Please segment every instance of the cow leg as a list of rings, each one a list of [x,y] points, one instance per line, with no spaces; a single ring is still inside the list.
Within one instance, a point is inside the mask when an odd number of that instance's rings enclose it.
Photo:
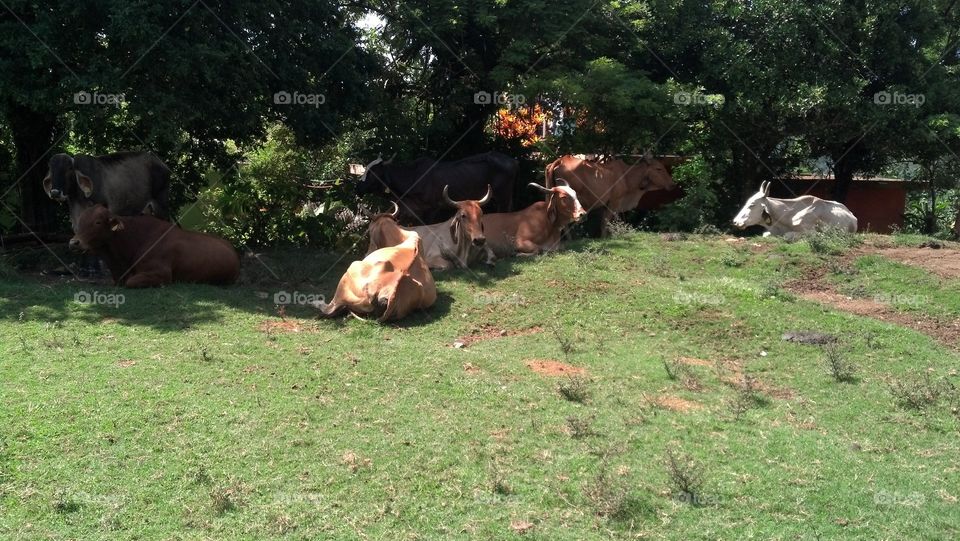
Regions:
[[[124,285],[128,288],[144,288],[155,287],[168,284],[172,282],[172,272],[168,269],[164,270],[158,269],[136,272],[127,277]]]
[[[80,258],[79,264],[80,276],[86,278],[93,278],[101,275],[100,268],[100,260],[97,256],[89,254],[83,254]]]
[[[608,226],[610,221],[616,217],[616,213],[608,208],[604,207],[602,210],[600,228],[600,238],[606,238],[610,236],[610,234]]]
[[[531,241],[527,240],[518,241],[517,246],[517,256],[535,256],[541,254],[541,247],[535,243]]]

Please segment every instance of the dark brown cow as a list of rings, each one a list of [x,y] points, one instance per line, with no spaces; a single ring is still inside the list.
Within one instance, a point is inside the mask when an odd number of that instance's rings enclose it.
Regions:
[[[631,166],[619,159],[589,160],[567,155],[560,158],[547,166],[545,172],[546,187],[555,186],[555,179],[564,179],[575,190],[582,206],[587,212],[602,208],[601,235],[606,235],[606,223],[616,215],[636,208],[645,193],[655,190],[670,190],[676,187],[667,166],[648,152],[642,160]]]
[[[532,255],[557,250],[560,244],[562,230],[568,224],[578,221],[586,214],[579,202],[575,191],[560,180],[559,185],[549,189],[531,182],[529,186],[544,192],[547,196],[545,201],[536,202],[523,210],[510,213],[483,214],[482,220],[486,237],[486,248],[489,260],[495,255],[499,257],[508,257],[516,254],[523,255]]]
[[[76,234],[70,241],[71,250],[90,252],[103,258],[111,272],[115,284],[131,288],[155,287],[176,282],[203,283],[222,285],[234,283],[238,279],[240,263],[238,254],[226,240],[207,234],[183,230],[174,224],[151,216],[116,216],[102,205],[95,205],[80,215]]]

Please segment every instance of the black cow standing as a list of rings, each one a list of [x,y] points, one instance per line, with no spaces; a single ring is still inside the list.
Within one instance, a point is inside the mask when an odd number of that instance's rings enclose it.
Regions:
[[[387,191],[391,199],[397,202],[401,210],[399,222],[408,225],[436,224],[450,218],[454,210],[444,203],[443,188],[449,184],[449,198],[456,200],[478,200],[484,197],[489,184],[493,197],[484,209],[486,213],[507,212],[512,211],[512,202],[518,163],[515,159],[498,152],[489,152],[456,161],[443,163],[426,157],[407,164],[394,164],[378,159],[368,165],[356,188],[358,195]]]
[[[162,219],[169,217],[168,200],[170,169],[158,158],[150,152],[119,152],[100,156],[57,154],[50,158],[48,172],[43,181],[44,189],[50,198],[68,204],[72,228],[76,234],[79,216],[87,209],[98,204],[106,206],[114,215],[127,216],[150,214]],[[84,262],[88,268],[96,273],[95,260]]]

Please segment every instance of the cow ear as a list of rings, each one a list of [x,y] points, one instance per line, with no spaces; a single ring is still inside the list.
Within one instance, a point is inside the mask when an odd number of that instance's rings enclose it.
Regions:
[[[548,196],[547,201],[547,213],[548,219],[551,224],[556,223],[558,215],[557,203],[556,199],[559,197],[555,194]]]
[[[42,184],[45,191],[49,198],[52,188],[52,178],[50,174],[49,174],[43,179]]]
[[[116,217],[110,217],[109,222],[111,231],[122,231],[124,228],[123,222]]]
[[[76,173],[76,177],[77,183],[82,192],[83,192],[84,196],[89,197],[93,194],[94,188],[92,180],[77,169]]]
[[[654,157],[652,150],[648,148],[645,152],[644,157],[644,159],[647,163],[651,163]]]
[[[762,212],[761,217],[762,221],[767,225],[772,225],[772,218],[765,203],[761,203]]]
[[[458,238],[458,234],[457,236],[458,231],[459,221],[458,219],[454,219],[450,226],[450,233],[453,244],[457,244]]]

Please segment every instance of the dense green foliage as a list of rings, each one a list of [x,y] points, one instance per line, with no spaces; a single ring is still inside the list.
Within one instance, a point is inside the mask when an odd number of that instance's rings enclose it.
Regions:
[[[540,165],[567,151],[636,154],[646,149],[695,157],[697,164],[680,176],[691,197],[649,223],[665,228],[688,228],[701,223],[724,224],[734,206],[763,179],[800,169],[821,168],[836,174],[836,197],[842,199],[854,175],[889,174],[909,165],[912,177],[940,191],[956,187],[960,147],[960,8],[951,0],[903,3],[890,0],[824,2],[647,0],[640,2],[572,0],[393,1],[365,0],[344,4],[329,2],[97,2],[92,6],[63,2],[9,1],[0,16],[0,186],[15,193],[0,206],[0,228],[20,227],[6,211],[17,210],[28,226],[44,226],[54,211],[37,186],[47,153],[59,150],[98,152],[150,147],[176,170],[175,203],[190,204],[213,172],[222,180],[215,212],[238,243],[327,243],[337,237],[333,199],[354,208],[345,163],[365,163],[380,154],[402,160],[427,155],[451,159],[494,148]],[[491,125],[499,98],[521,105],[538,104],[549,117],[550,134],[532,147],[495,137]],[[123,96],[121,105],[77,105],[75,92]],[[320,195],[305,186],[318,179],[341,179],[341,189]],[[323,94],[322,103],[284,104],[273,101],[277,91],[308,99]],[[289,217],[308,202],[317,205],[330,201],[314,219]],[[924,228],[947,221],[953,211],[933,204],[939,215],[924,218]],[[292,136],[273,141],[266,132],[280,122]],[[259,212],[263,205],[283,205],[289,216]]]

